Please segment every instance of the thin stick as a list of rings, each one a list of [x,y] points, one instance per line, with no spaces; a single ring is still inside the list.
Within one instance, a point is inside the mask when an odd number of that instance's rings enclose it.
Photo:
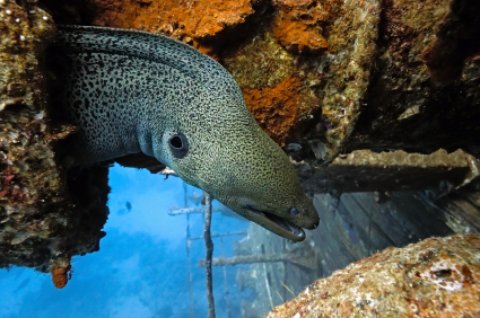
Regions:
[[[266,263],[262,263],[262,265],[264,273],[264,280],[266,289],[270,304],[270,308],[274,308],[274,305],[271,292],[270,281],[266,265]],[[265,255],[264,247],[262,244],[261,248],[262,252],[262,255]]]
[[[190,219],[190,215],[186,213],[186,252],[188,264],[188,275],[189,297],[189,318],[195,317],[193,309],[194,308],[193,279],[192,267],[191,244]],[[187,192],[188,191],[187,184],[183,181],[184,204],[185,209],[188,205],[188,201]]]
[[[204,237],[206,249],[206,278],[207,296],[209,311],[209,318],[215,318],[215,308],[213,292],[212,267],[213,243],[210,230],[211,224],[212,209],[211,198],[209,194],[205,193],[205,212],[204,233]]]

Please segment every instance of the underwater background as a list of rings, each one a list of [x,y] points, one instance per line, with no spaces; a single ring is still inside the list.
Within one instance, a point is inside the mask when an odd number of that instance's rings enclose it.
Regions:
[[[206,292],[205,269],[199,264],[205,259],[203,191],[186,184],[179,178],[153,174],[145,170],[126,168],[116,165],[109,170],[109,184],[112,190],[108,197],[109,217],[103,229],[107,235],[100,240],[100,251],[72,257],[72,278],[63,289],[56,289],[49,274],[36,271],[30,268],[13,267],[0,270],[0,318],[45,317],[208,317],[208,308]],[[453,233],[440,218],[437,208],[430,208],[410,193],[390,193],[386,202],[372,193],[356,193],[337,196],[331,194],[317,195],[313,199],[322,220],[317,230],[308,232],[304,242],[290,242],[233,213],[217,202],[213,201],[212,234],[214,243],[213,264],[220,258],[241,263],[233,266],[213,266],[213,287],[217,317],[261,317],[277,306],[293,298],[316,279],[331,275],[335,271],[390,246],[404,246],[430,236],[447,235]],[[413,263],[412,255],[405,259]],[[380,286],[385,277],[380,275]],[[423,255],[414,250],[413,255]]]
[[[190,262],[187,254],[186,239],[187,215],[171,216],[168,212],[186,206],[201,207],[201,190],[185,185],[180,178],[171,177],[167,180],[162,176],[152,174],[148,171],[115,166],[110,171],[109,179],[112,190],[109,196],[110,215],[104,229],[108,233],[100,242],[100,250],[94,253],[74,257],[72,261],[73,271],[72,278],[64,289],[56,289],[49,274],[39,273],[32,269],[15,267],[0,270],[0,318],[29,317],[187,317],[207,317],[207,307],[204,268],[199,266],[199,260],[204,259],[205,251],[202,235],[203,227],[203,214],[190,214]],[[235,285],[235,267],[214,267],[214,289],[218,317],[238,317],[240,302],[235,300],[249,298],[249,291],[240,291]],[[213,214],[212,233],[240,232],[246,230],[247,222],[229,212]],[[233,235],[214,240],[216,252],[229,257],[233,252],[233,242],[240,237]],[[189,274],[193,283],[189,286]]]

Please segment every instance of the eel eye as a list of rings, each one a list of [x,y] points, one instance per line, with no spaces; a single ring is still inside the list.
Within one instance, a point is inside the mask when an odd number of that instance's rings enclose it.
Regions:
[[[291,209],[290,207],[289,213],[291,216],[295,216],[299,214],[299,212],[297,208],[293,207]]]
[[[171,135],[168,141],[173,155],[175,158],[180,159],[184,157],[188,153],[189,147],[188,142],[184,134],[180,133],[176,133],[172,135]]]

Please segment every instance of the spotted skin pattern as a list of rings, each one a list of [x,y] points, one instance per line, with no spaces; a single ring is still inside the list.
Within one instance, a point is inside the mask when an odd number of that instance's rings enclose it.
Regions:
[[[245,106],[241,91],[232,77],[219,63],[184,44],[165,37],[142,32],[103,28],[70,26],[59,28],[59,34],[52,48],[58,68],[58,81],[62,87],[59,99],[68,116],[79,128],[75,145],[77,151],[75,157],[79,164],[86,166],[140,152],[155,159],[171,168],[187,182],[203,189],[228,206],[245,217],[287,238],[298,241],[305,237],[302,228],[314,228],[318,223],[318,217],[310,201],[301,190],[298,178],[288,158],[278,145],[263,132]],[[180,133],[184,135],[188,143],[188,151],[184,157],[177,159],[169,142],[170,138]]]

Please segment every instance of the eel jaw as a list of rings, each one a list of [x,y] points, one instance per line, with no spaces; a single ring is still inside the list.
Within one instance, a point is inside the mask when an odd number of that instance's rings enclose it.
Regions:
[[[293,241],[303,241],[305,238],[305,233],[303,229],[297,226],[286,220],[281,218],[270,212],[257,209],[251,205],[245,205],[244,207],[245,217],[250,220],[275,233],[285,238],[289,239]]]

